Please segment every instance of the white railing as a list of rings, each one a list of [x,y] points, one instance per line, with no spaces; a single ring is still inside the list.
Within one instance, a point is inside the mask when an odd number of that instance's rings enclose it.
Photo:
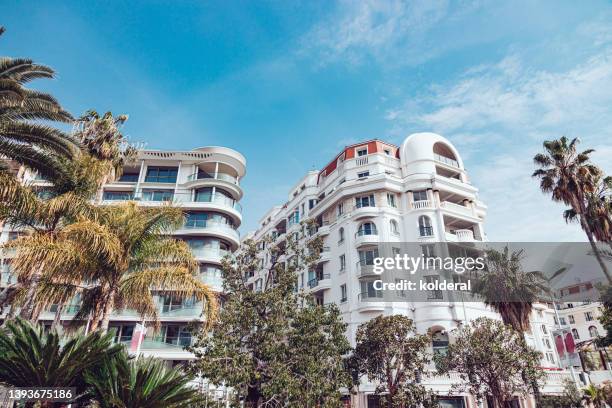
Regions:
[[[441,155],[439,154],[434,153],[434,158],[435,160],[453,167],[460,168],[458,161],[455,160]]]
[[[469,208],[460,204],[458,204],[446,201],[444,201],[440,203],[441,207],[450,211],[453,211],[461,213],[467,215],[472,215],[472,211],[471,208]]]
[[[368,163],[368,156],[360,156],[362,157],[357,157],[355,160],[355,164],[356,166],[360,166],[367,165]]]
[[[433,206],[430,200],[418,200],[420,201],[415,201],[411,203],[412,209],[416,209],[433,208]]]
[[[474,241],[474,235],[472,230],[462,229],[458,230],[455,230],[454,233],[457,237],[458,241],[463,242],[469,242]]]

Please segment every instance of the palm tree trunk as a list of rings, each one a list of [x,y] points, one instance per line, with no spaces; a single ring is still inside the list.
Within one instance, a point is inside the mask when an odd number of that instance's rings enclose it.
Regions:
[[[606,264],[604,263],[600,252],[594,240],[593,235],[583,214],[579,214],[582,228],[585,231],[593,252],[603,272],[607,279],[609,284],[612,284],[612,278]]]
[[[29,321],[32,323],[35,323],[34,314],[35,316],[35,297],[42,274],[44,266],[44,264],[40,264],[38,268],[32,275],[29,284],[28,289],[25,295],[25,303],[22,307],[20,313],[20,317]]]
[[[108,297],[105,305],[103,311],[102,320],[101,318],[100,328],[99,328],[104,334],[107,333],[110,319],[110,316],[113,310],[114,304],[114,290]]]

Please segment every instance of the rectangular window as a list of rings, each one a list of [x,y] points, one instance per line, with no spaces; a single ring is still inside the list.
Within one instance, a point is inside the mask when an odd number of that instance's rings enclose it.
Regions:
[[[103,196],[103,200],[115,201],[116,200],[132,200],[133,198],[133,193],[128,191],[104,191]]]
[[[309,209],[315,208],[314,207],[316,204],[316,200],[314,199],[310,199],[309,202],[309,206],[308,204]]]
[[[337,216],[340,216],[344,214],[344,212],[343,203],[339,203],[337,206]]]
[[[367,196],[356,197],[356,206],[357,208],[368,207],[375,207],[374,195],[372,194]]]
[[[432,291],[428,291],[427,299],[430,300],[439,300],[443,299],[443,296],[442,291],[438,290],[430,290]],[[425,276],[426,282],[429,283],[433,283],[439,281],[439,276],[435,275],[431,275],[429,276]]]
[[[153,167],[149,166],[146,173],[145,182],[170,183],[175,183],[177,178],[178,167]]]
[[[586,311],[585,316],[586,321],[592,321],[594,320],[593,313],[591,312],[587,312]]]
[[[423,257],[427,259],[428,258],[435,258],[435,245],[433,244],[424,244],[426,245],[421,245],[422,253]]]
[[[574,324],[575,322],[574,316],[572,315],[568,315],[568,319],[570,324]]]
[[[363,147],[365,148],[359,148],[356,150],[357,154],[358,157],[365,156],[368,154],[368,150],[367,147]]]
[[[358,252],[359,254],[360,264],[363,265],[373,265],[374,263],[374,259],[379,257],[379,253],[377,248],[373,250],[363,250]]]
[[[428,193],[424,190],[420,190],[422,191],[414,191],[413,193],[413,197],[414,201],[424,201],[428,199],[427,194]]]
[[[361,172],[357,174],[357,177],[360,178],[365,178],[369,176],[370,175],[369,171],[364,171],[366,172]]]
[[[387,193],[387,202],[390,207],[396,207],[395,195],[391,193]]]
[[[289,226],[299,223],[300,217],[299,210],[295,209],[292,214],[289,216],[288,221]]]
[[[565,319],[564,317],[560,317],[560,323],[561,325],[565,325],[567,324]]]
[[[128,182],[133,183],[137,182],[139,177],[139,173],[123,173],[118,180],[120,182]]]
[[[341,291],[341,302],[346,302],[347,300],[347,288],[346,284],[342,284],[340,287]]]
[[[346,259],[345,254],[341,254],[339,258],[340,267],[340,271],[344,271],[346,267]]]
[[[174,192],[171,190],[153,190],[145,189],[142,193],[142,201],[172,201]]]

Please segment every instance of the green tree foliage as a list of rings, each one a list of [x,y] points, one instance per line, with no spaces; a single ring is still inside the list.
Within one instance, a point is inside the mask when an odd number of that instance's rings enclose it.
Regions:
[[[441,375],[453,371],[458,372],[464,384],[454,387],[466,390],[481,400],[487,396],[492,396],[498,408],[507,407],[514,396],[519,395],[527,396],[532,390],[532,384],[536,383],[543,375],[542,371],[538,368],[541,357],[540,353],[527,346],[521,334],[499,321],[487,318],[478,318],[467,325],[453,331],[455,341],[450,343],[447,356],[436,356],[436,361]]]
[[[128,359],[127,353],[122,352],[112,359],[107,359],[100,369],[86,372],[85,381],[88,386],[88,396],[92,401],[92,406],[102,408],[140,408],[144,407],[175,408],[185,408],[197,406],[203,400],[197,389],[188,384],[193,378],[177,368],[167,368],[163,361],[149,358]]]
[[[602,219],[597,215],[598,209],[597,203],[599,190],[603,187],[609,194],[609,179],[602,178],[602,171],[590,161],[590,155],[595,151],[591,148],[581,152],[576,151],[579,140],[575,138],[570,141],[565,136],[557,140],[545,141],[543,145],[545,152],[534,156],[534,162],[539,168],[533,173],[533,177],[539,178],[542,192],[551,194],[552,201],[561,202],[570,206],[570,211],[563,214],[567,222],[577,218],[590,243],[593,252],[608,283],[612,283],[612,276],[603,260],[599,249],[595,242],[597,229],[601,224]],[[604,201],[603,205],[607,214],[604,215],[605,222],[610,222],[609,201]]]
[[[358,330],[356,339],[357,343],[352,359],[351,365],[357,369],[358,375],[366,376],[368,380],[377,383],[376,394],[381,396],[382,406],[392,408],[403,408],[415,406],[436,406],[435,397],[417,381],[419,373],[423,373],[430,360],[429,349],[431,342],[430,336],[417,334],[412,320],[404,316],[397,315],[379,316],[361,325]]]
[[[40,327],[33,326],[24,320],[19,319],[8,322],[0,331],[0,384],[17,387],[75,387],[78,395],[82,397],[86,392],[88,387],[84,378],[86,371],[96,371],[102,368],[106,360],[110,360],[123,351],[121,345],[112,345],[112,335],[103,335],[98,332],[72,337],[62,344],[58,334],[53,331],[45,334]]]
[[[60,177],[63,173],[62,159],[71,159],[77,156],[79,150],[77,142],[63,131],[40,122],[42,120],[68,123],[72,121],[72,116],[64,110],[55,98],[51,95],[26,88],[25,85],[36,79],[52,79],[56,75],[52,69],[44,65],[37,64],[26,58],[18,58],[0,57],[0,154],[28,167],[52,179]],[[0,36],[4,32],[4,28],[0,26]]]
[[[338,308],[334,305],[324,306],[316,305],[308,295],[297,292],[297,273],[314,267],[322,247],[321,238],[315,238],[302,245],[292,238],[278,246],[273,245],[270,238],[257,243],[247,239],[234,259],[225,259],[223,264],[225,297],[222,309],[210,335],[199,335],[195,344],[189,349],[198,357],[190,369],[217,385],[223,384],[233,388],[237,399],[243,400],[247,407],[270,406],[331,407],[340,405],[340,388],[350,384],[350,377],[344,367],[343,355],[349,352],[350,347],[345,335],[346,326],[342,321]],[[272,265],[266,272],[263,290],[257,292],[247,285],[247,278],[258,269],[265,252],[273,259]]]
[[[486,268],[474,279],[473,292],[481,297],[484,302],[500,314],[504,323],[510,326],[519,332],[524,332],[530,329],[529,319],[532,309],[533,303],[542,299],[550,290],[546,279],[540,271],[524,271],[522,264],[524,258],[522,250],[510,252],[507,245],[502,252],[492,249],[486,250]]]
[[[582,408],[583,395],[580,389],[578,388],[573,380],[567,379],[564,382],[564,389],[561,395],[549,395],[542,398],[542,406],[545,408]]]

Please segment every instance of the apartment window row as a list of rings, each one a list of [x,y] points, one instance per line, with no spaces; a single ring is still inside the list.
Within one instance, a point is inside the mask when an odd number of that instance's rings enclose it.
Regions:
[[[149,166],[146,173],[145,182],[168,183],[176,183],[178,171],[178,167],[155,167]]]

